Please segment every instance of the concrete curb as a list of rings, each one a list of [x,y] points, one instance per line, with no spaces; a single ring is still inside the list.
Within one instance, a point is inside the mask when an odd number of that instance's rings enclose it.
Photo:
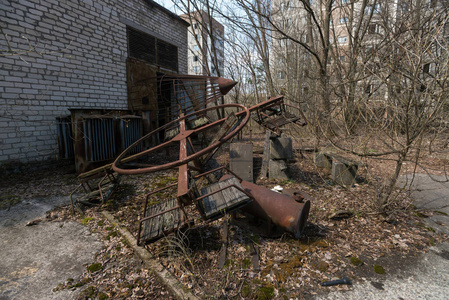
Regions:
[[[161,281],[165,285],[168,290],[170,290],[177,299],[186,299],[196,300],[200,299],[188,292],[184,291],[181,283],[159,263],[155,260],[151,254],[143,247],[138,246],[137,241],[126,228],[121,227],[117,221],[112,215],[112,214],[106,211],[103,211],[102,214],[110,221],[112,225],[116,227],[120,233],[128,242],[135,251],[136,253],[144,263],[147,268],[154,272],[154,273]]]

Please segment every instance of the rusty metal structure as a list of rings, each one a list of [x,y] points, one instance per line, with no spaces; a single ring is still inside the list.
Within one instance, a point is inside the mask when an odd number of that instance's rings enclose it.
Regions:
[[[177,183],[156,190],[147,195],[143,215],[139,223],[138,242],[144,243],[156,240],[171,232],[192,224],[194,219],[188,213],[193,207],[203,221],[215,220],[238,208],[249,206],[253,213],[271,221],[298,238],[304,227],[310,207],[310,202],[299,203],[289,196],[268,193],[266,189],[244,181],[240,177],[223,167],[207,170],[207,164],[219,148],[241,131],[251,117],[262,126],[277,134],[281,134],[283,125],[294,123],[303,126],[307,123],[300,109],[285,104],[282,96],[274,97],[249,108],[239,104],[222,104],[222,98],[237,82],[217,77],[177,75],[163,75],[137,81],[134,90],[138,90],[143,97],[133,97],[132,109],[138,107],[152,109],[138,114],[142,117],[143,136],[139,138],[135,135],[125,140],[130,143],[126,149],[117,156],[114,162],[81,174],[79,190],[84,190],[89,194],[100,195],[102,200],[111,193],[104,191],[108,183],[113,188],[118,182],[118,177],[114,174],[129,175],[158,172],[169,169],[176,169],[178,173]],[[230,174],[215,182],[205,184],[202,178],[218,171],[224,171]],[[98,192],[92,190],[87,182],[92,178],[101,178],[95,183],[98,188]],[[169,193],[169,200],[159,202],[157,198],[160,193]],[[73,199],[74,206],[85,202]],[[89,133],[88,126],[84,128],[84,134]]]
[[[300,201],[287,195],[278,193],[250,182],[242,181],[241,184],[246,191],[253,196],[254,200],[242,209],[250,214],[263,219],[278,226],[291,234],[297,239],[299,239],[302,232],[304,230],[310,209],[310,200]]]
[[[120,176],[112,170],[112,161],[122,152],[137,140],[150,133],[151,138],[145,140],[145,143],[139,143],[126,153],[134,154],[163,143],[167,139],[176,134],[175,120],[183,113],[188,116],[184,119],[188,128],[194,128],[211,121],[213,118],[218,119],[216,115],[206,113],[202,114],[194,113],[206,108],[215,106],[221,102],[221,97],[227,93],[237,82],[219,77],[155,74],[150,77],[143,77],[133,73],[137,77],[129,81],[134,83],[128,87],[129,97],[129,110],[83,109],[71,109],[71,117],[65,118],[58,130],[61,157],[74,156],[76,169],[79,174],[78,179],[80,184],[71,194],[72,203],[74,207],[104,203],[118,185]],[[76,196],[81,191],[82,195]]]

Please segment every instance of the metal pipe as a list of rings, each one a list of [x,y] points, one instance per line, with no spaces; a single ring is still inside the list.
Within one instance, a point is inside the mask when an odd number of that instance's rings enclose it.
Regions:
[[[254,200],[242,208],[243,211],[260,218],[271,221],[276,225],[289,232],[298,240],[306,224],[310,209],[310,201],[307,200],[302,203],[296,202],[292,197],[272,191],[264,187],[243,180],[240,185],[251,195]],[[230,176],[226,175],[219,180],[224,180]]]

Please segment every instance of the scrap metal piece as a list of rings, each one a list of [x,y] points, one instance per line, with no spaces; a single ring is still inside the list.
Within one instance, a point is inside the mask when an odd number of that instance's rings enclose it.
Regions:
[[[217,80],[219,89],[222,94],[225,95],[235,86],[238,82],[220,77]]]
[[[351,284],[351,280],[348,278],[346,277],[341,279],[330,281],[329,281],[321,283],[321,286],[331,286],[343,284],[347,284],[349,285]]]
[[[270,149],[270,142],[271,132],[268,130],[266,130],[265,140],[264,145],[263,155],[261,171],[260,176],[261,178],[265,178],[267,177],[268,169],[269,158],[270,154],[269,155]]]
[[[249,143],[231,143],[230,148],[229,154],[230,158],[230,168],[233,172],[246,181],[253,182],[253,145]]]
[[[102,204],[108,201],[119,185],[120,179],[120,175],[106,168],[99,168],[80,174],[78,177],[80,184],[71,192],[70,197],[73,213],[76,208],[82,215],[81,205],[94,206]],[[78,194],[81,191],[85,193]]]
[[[293,123],[298,125],[303,126],[307,125],[307,120],[299,107],[296,107],[285,103],[282,95],[271,98],[252,107],[251,106],[251,111],[255,111],[256,113],[253,119],[260,125],[271,131],[279,136],[283,133],[282,132],[281,126]],[[291,111],[295,111],[294,115]]]
[[[302,203],[307,200],[310,201],[314,200],[313,199],[310,195],[298,189],[287,188],[282,190],[282,193],[287,195],[291,197],[296,201]]]
[[[277,193],[268,189],[246,181],[242,181],[241,184],[244,189],[253,197],[254,201],[245,206],[242,210],[252,215],[272,222],[293,235],[298,240],[305,226],[310,210],[310,202],[308,199],[303,203],[299,203],[292,198],[286,195]],[[221,180],[225,179],[226,175],[221,178]]]

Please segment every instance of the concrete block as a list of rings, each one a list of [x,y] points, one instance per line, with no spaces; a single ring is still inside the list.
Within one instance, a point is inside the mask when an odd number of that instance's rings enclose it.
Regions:
[[[286,161],[282,160],[276,160],[270,159],[269,164],[269,178],[284,179],[288,179],[288,167]]]
[[[271,140],[270,155],[271,159],[292,159],[293,157],[292,141],[291,138],[277,137]]]
[[[230,169],[240,177],[244,180],[249,182],[253,182],[253,145],[246,143],[231,143],[230,148]]]
[[[316,166],[320,168],[332,169],[332,158],[325,154],[320,152],[316,153],[314,158]]]
[[[338,161],[334,161],[332,164],[332,179],[338,184],[346,186],[350,186],[354,184],[357,172],[358,166],[356,165],[348,165],[344,163]]]

